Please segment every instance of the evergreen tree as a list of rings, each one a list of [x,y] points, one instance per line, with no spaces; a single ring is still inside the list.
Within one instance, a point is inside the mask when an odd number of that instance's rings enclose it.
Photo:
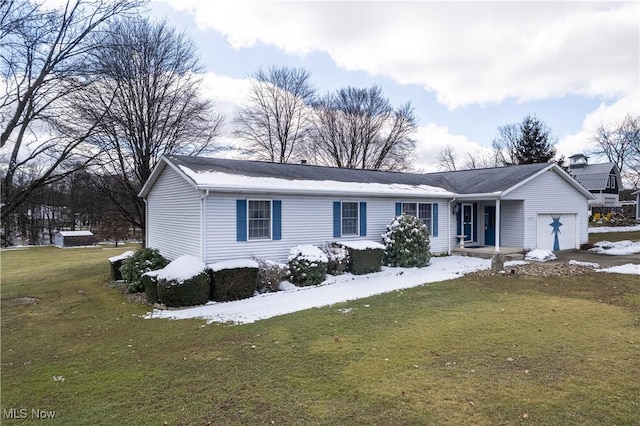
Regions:
[[[528,115],[519,123],[512,124],[498,127],[498,135],[493,142],[493,147],[500,153],[501,161],[504,165],[543,163],[553,161],[556,154],[555,143],[555,139],[546,124],[534,116]]]

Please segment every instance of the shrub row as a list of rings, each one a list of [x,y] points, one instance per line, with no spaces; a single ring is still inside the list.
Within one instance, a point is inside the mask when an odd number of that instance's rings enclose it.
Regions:
[[[339,241],[318,247],[309,245],[296,246],[290,250],[288,266],[263,259],[223,262],[207,266],[193,256],[183,256],[170,263],[154,249],[141,249],[134,253],[130,252],[116,258],[111,258],[112,278],[116,280],[119,262],[122,276],[128,283],[127,288],[129,292],[145,291],[149,303],[161,302],[168,306],[187,306],[203,304],[210,300],[222,302],[247,298],[257,293],[277,291],[281,282],[285,279],[296,285],[318,285],[325,280],[326,274],[337,275],[347,272],[357,275],[379,272],[383,264],[400,267],[417,267],[428,266],[430,259],[429,236],[425,226],[417,217],[402,215],[394,219],[382,236],[383,245],[372,241]]]

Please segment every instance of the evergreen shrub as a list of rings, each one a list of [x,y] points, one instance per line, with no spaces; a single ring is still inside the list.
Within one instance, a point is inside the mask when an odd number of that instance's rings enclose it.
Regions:
[[[383,243],[386,247],[384,258],[384,264],[389,266],[400,267],[424,267],[429,265],[431,256],[430,249],[430,241],[428,232],[424,223],[414,216],[408,215],[402,215],[397,217],[386,227],[386,231],[382,235],[382,239]]]
[[[302,245],[291,248],[289,255],[289,281],[294,284],[304,286],[321,284],[326,278],[328,260],[326,255],[317,247],[309,245]]]
[[[228,267],[216,267],[216,264],[209,266],[211,271],[211,286],[210,299],[216,301],[220,302],[244,299],[251,297],[256,293],[258,286],[258,278],[259,272],[258,263],[254,261],[250,261],[252,264],[248,266]]]
[[[157,249],[145,248],[141,248],[131,256],[124,260],[120,269],[122,274],[122,278],[127,282],[127,293],[135,293],[144,291],[144,285],[142,281],[142,275],[147,272],[162,269],[170,262],[161,255]]]

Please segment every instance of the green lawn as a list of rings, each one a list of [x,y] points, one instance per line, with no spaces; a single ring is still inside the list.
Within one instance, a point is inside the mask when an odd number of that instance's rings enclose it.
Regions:
[[[108,285],[108,258],[127,249],[59,249],[50,247],[1,252],[2,292],[2,424],[43,423],[32,417],[32,410],[56,411],[55,418],[46,424],[76,425],[99,424],[200,425],[251,424],[412,425],[437,424],[638,425],[640,418],[640,284],[638,276],[595,273],[583,276],[551,278],[485,277],[477,275],[274,318],[247,325],[207,325],[201,320],[144,320],[148,307],[128,302],[123,294]],[[9,420],[10,410],[28,416],[25,420]],[[25,304],[27,297],[40,299],[38,304]]]

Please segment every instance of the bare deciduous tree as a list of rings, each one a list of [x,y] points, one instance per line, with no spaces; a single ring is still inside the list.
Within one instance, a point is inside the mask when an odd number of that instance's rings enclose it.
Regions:
[[[341,89],[334,94],[328,94],[314,105],[315,116],[311,150],[311,155],[316,163],[338,167],[397,171],[410,169],[415,155],[415,141],[412,137],[416,127],[413,109],[409,103],[394,110],[378,86],[367,89],[361,89],[350,87]]]
[[[248,142],[248,146],[245,152],[257,159],[274,162],[285,163],[298,159],[310,125],[310,106],[315,96],[315,91],[309,81],[310,77],[309,73],[302,68],[272,67],[266,71],[260,70],[254,75],[248,104],[239,109],[234,118],[234,135]]]
[[[199,62],[192,41],[163,22],[153,23],[144,19],[122,19],[111,25],[105,36],[105,47],[92,53],[90,64],[99,80],[75,99],[75,106],[87,123],[98,122],[91,141],[102,153],[99,157],[101,170],[95,173],[97,183],[109,196],[122,215],[133,225],[145,230],[145,213],[144,202],[137,195],[161,156],[167,154],[184,154],[189,155],[215,152],[219,147],[214,143],[224,118],[213,110],[213,104],[200,95],[201,78]],[[98,116],[96,112],[104,110],[105,114]]]
[[[602,124],[593,132],[592,139],[598,146],[594,153],[597,154],[605,155],[609,161],[615,163],[618,167],[622,175],[636,187],[640,181],[640,116],[634,117],[628,114],[624,119],[618,122],[606,125]]]
[[[438,156],[438,164],[440,169],[446,171],[457,171],[456,162],[457,157],[454,148],[448,144],[441,150]]]
[[[42,3],[23,0],[0,1],[0,70],[3,88],[0,92],[0,151],[4,165],[2,172],[2,221],[6,226],[9,218],[34,191],[57,181],[74,172],[78,163],[78,148],[93,132],[94,126],[90,125],[71,134],[64,132],[70,128],[63,125],[70,120],[68,102],[69,97],[85,89],[92,78],[85,65],[86,55],[100,47],[101,37],[91,37],[117,16],[125,15],[135,10],[142,2],[125,0],[102,1],[96,0],[69,0],[59,9]]]
[[[555,142],[550,129],[540,120],[534,116],[528,115],[519,123],[510,124],[498,127],[498,135],[494,140],[492,145],[503,165],[542,163],[552,161],[556,155]]]

